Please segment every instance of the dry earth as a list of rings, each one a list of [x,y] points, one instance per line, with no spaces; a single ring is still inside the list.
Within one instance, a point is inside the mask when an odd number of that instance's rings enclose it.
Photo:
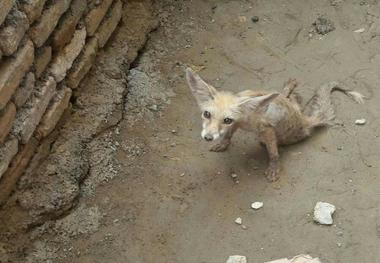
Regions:
[[[303,0],[283,1],[200,1],[156,1],[154,8],[161,26],[153,32],[128,74],[128,89],[122,121],[112,126],[90,142],[90,171],[81,185],[81,195],[76,206],[66,215],[37,227],[28,233],[31,240],[30,247],[16,255],[20,262],[92,262],[170,263],[179,262],[194,263],[225,262],[229,255],[238,254],[247,256],[249,262],[260,262],[307,253],[320,258],[323,263],[380,262],[380,196],[379,165],[380,105],[376,100],[379,95],[380,39],[380,4],[376,1],[307,1]],[[237,133],[229,150],[223,153],[212,153],[207,150],[209,145],[200,139],[200,113],[184,80],[184,69],[188,65],[200,70],[201,75],[218,88],[238,91],[249,88],[256,89],[281,90],[283,82],[293,76],[300,82],[299,92],[306,99],[312,95],[315,88],[326,82],[336,80],[363,93],[370,98],[365,105],[357,105],[341,94],[334,94],[339,124],[328,129],[322,129],[306,142],[281,149],[281,180],[269,184],[263,175],[267,162],[266,153],[252,135],[241,132]],[[332,226],[319,226],[312,221],[312,209],[317,201],[330,202],[337,207]],[[312,24],[320,14],[334,22],[335,29],[323,36],[314,31]],[[256,212],[249,205],[255,201],[263,201],[265,206]],[[104,56],[118,56],[111,44]],[[353,122],[360,118],[368,119],[365,126],[357,126]],[[240,180],[238,185],[229,176],[235,172]],[[246,229],[233,222],[240,216]],[[251,22],[251,16],[259,16],[259,22]],[[358,33],[353,31],[364,27],[364,32]],[[126,33],[121,29],[117,34]]]

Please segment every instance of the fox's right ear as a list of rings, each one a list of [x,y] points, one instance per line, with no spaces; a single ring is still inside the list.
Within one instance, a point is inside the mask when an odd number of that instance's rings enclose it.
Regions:
[[[190,68],[186,68],[186,79],[189,86],[191,90],[199,105],[209,100],[214,98],[217,93],[216,89],[209,85],[196,73]]]

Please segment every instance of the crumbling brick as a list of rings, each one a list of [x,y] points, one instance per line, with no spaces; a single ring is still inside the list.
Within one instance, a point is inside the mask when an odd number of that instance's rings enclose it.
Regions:
[[[31,28],[30,32],[30,36],[33,41],[37,47],[41,47],[45,42],[53,31],[63,13],[69,8],[71,0],[61,0],[57,1],[52,1],[52,4],[45,10],[37,23]]]
[[[120,0],[116,0],[114,5],[111,8],[110,12],[99,27],[98,30],[95,35],[98,40],[99,48],[103,48],[117,26],[121,18],[122,12],[122,3]]]
[[[53,34],[52,41],[53,48],[56,50],[62,49],[67,43],[69,43],[75,31],[77,25],[81,17],[87,6],[87,2],[82,0],[73,0],[69,10],[63,15],[59,22],[58,26]]]
[[[14,7],[8,15],[3,26],[0,29],[0,48],[3,54],[8,56],[13,54],[17,49],[20,42],[24,36],[25,32],[29,29],[29,22],[25,14],[21,12]]]
[[[39,18],[42,12],[46,0],[19,0],[19,6],[22,11],[26,14],[30,23],[31,24]]]
[[[88,42],[85,46],[82,52],[75,62],[73,67],[68,75],[67,80],[67,84],[70,88],[75,89],[79,84],[83,78],[88,72],[91,68],[95,61],[96,55],[98,48],[98,43],[97,38],[93,37]]]
[[[14,104],[15,103],[9,102],[7,106],[0,112],[0,144],[2,144],[6,138],[10,131],[12,127],[12,124],[15,118],[16,112],[16,108]]]
[[[12,137],[8,137],[7,141],[4,143],[0,145],[0,178],[1,178],[8,168],[10,163],[13,158],[17,153],[18,149],[18,142],[16,138]]]
[[[40,139],[44,138],[51,133],[60,119],[65,110],[69,104],[72,92],[70,88],[65,87],[57,92],[57,93],[51,102],[48,108],[41,121],[41,122],[36,131],[36,136]]]
[[[62,81],[66,75],[66,73],[71,67],[75,59],[80,53],[82,49],[85,44],[86,34],[86,30],[83,26],[83,28],[75,31],[74,36],[69,44],[65,46],[65,48],[60,51],[57,56],[52,63],[50,70],[51,74],[53,75],[57,82]]]
[[[33,137],[27,144],[22,146],[20,150],[17,154],[13,159],[8,169],[3,175],[1,179],[0,196],[0,205],[5,203],[5,202],[11,193],[15,186],[18,180],[21,176],[25,170],[30,160],[34,154],[36,149],[38,145],[38,141]]]
[[[1,63],[0,68],[0,110],[5,107],[23,78],[29,69],[33,62],[34,56],[34,49],[33,45],[31,41],[27,41],[26,44],[17,51],[14,57],[10,57],[6,59]]]
[[[34,63],[35,71],[36,78],[39,79],[42,74],[45,70],[51,60],[52,56],[52,48],[49,46],[45,46],[47,47],[43,47],[38,50],[37,51],[35,56],[36,56]]]
[[[0,3],[0,26],[3,23],[6,17],[10,11],[14,3],[14,0],[1,0]]]
[[[37,85],[35,90],[31,97],[28,101],[24,107],[18,110],[12,131],[13,134],[24,144],[28,142],[40,121],[43,115],[46,110],[51,99],[54,95],[56,90],[56,82],[52,77],[48,77],[46,81]]]
[[[13,96],[13,100],[17,108],[19,108],[24,105],[30,96],[34,88],[35,82],[35,78],[34,73],[30,72],[29,72],[24,78],[22,82],[18,88],[16,90]]]
[[[47,66],[50,62],[52,54],[52,48],[49,46],[45,46],[47,47],[42,47],[36,51],[36,58],[34,61],[34,65],[36,77],[38,79],[40,78],[42,74],[45,70]]]
[[[102,0],[100,4],[94,8],[86,15],[85,20],[88,36],[93,36],[107,12],[112,3],[112,0]]]

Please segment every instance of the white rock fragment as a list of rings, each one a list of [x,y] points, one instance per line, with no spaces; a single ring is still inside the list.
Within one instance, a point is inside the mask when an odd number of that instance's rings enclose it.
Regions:
[[[333,223],[333,221],[332,216],[336,209],[334,205],[324,202],[317,202],[317,203],[314,209],[314,221],[320,224],[325,225],[332,225]]]
[[[364,125],[366,123],[366,119],[362,118],[363,119],[359,119],[355,120],[355,124],[358,125]]]
[[[257,210],[263,207],[263,202],[255,202],[251,204],[251,208]]]
[[[239,225],[243,224],[242,223],[242,218],[239,217],[235,219],[235,223]]]
[[[247,263],[247,260],[245,256],[237,255],[232,255],[231,257],[230,255],[226,262],[227,263]]]
[[[354,31],[356,33],[363,33],[365,30],[365,28],[360,28]]]
[[[267,263],[320,263],[322,262],[318,259],[320,258],[313,258],[309,255],[298,255],[293,258],[289,260],[290,259],[284,258],[272,261],[264,262]]]

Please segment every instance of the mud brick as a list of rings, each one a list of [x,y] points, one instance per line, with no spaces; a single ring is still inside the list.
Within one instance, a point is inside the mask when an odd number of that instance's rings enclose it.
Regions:
[[[34,49],[33,45],[31,41],[27,41],[26,44],[17,51],[14,58],[12,57],[5,59],[0,65],[0,110],[4,108],[13,94],[33,62],[34,56]]]
[[[3,23],[7,15],[10,11],[14,3],[14,0],[1,0],[0,3],[0,26]]]
[[[107,12],[112,3],[112,0],[102,0],[101,4],[97,6],[89,12],[85,18],[86,27],[87,29],[87,33],[89,36],[93,36]]]
[[[67,84],[70,88],[75,89],[79,84],[83,78],[88,72],[91,68],[95,61],[96,55],[98,48],[98,43],[97,38],[93,37],[88,42],[85,46],[84,49],[80,55],[77,59],[67,78]]]
[[[74,36],[70,43],[63,49],[59,52],[57,56],[52,63],[50,70],[51,74],[55,77],[56,81],[59,82],[63,80],[66,75],[66,72],[71,68],[74,61],[78,55],[79,55],[85,44],[86,34],[86,30],[83,26],[83,28],[75,31]]]
[[[69,105],[72,92],[73,91],[69,88],[66,87],[57,92],[57,93],[51,102],[48,108],[41,121],[41,122],[36,131],[36,136],[40,139],[44,138],[51,133],[60,119],[65,110]]]
[[[17,153],[18,149],[18,142],[16,138],[12,137],[8,137],[7,141],[4,143],[0,145],[0,178],[1,178],[8,168],[10,163],[13,158]]]
[[[54,49],[59,50],[63,48],[67,43],[69,43],[75,31],[77,25],[81,17],[87,6],[87,2],[82,0],[73,0],[69,10],[63,15],[59,22],[58,26],[53,34],[52,43]]]
[[[63,13],[69,8],[71,0],[60,0],[56,1],[52,1],[52,3],[43,13],[39,21],[31,28],[30,32],[30,36],[33,41],[37,47],[41,47],[45,42],[53,31]]]
[[[7,17],[4,24],[0,29],[0,48],[3,54],[8,56],[14,53],[17,49],[20,42],[24,36],[29,27],[29,22],[25,14],[19,11],[15,8],[13,8]]]
[[[16,115],[16,119],[13,126],[12,133],[24,144],[28,142],[40,121],[42,117],[48,106],[51,99],[55,94],[56,88],[56,83],[52,77],[49,77],[46,81],[36,86],[36,89],[24,107],[19,110]]]
[[[13,96],[13,100],[18,109],[19,108],[23,105],[24,105],[30,96],[34,88],[35,84],[35,78],[34,73],[30,72],[24,77],[24,78],[21,84],[20,85],[16,90],[16,91]]]
[[[19,7],[26,15],[27,16],[30,23],[31,24],[39,18],[42,12],[46,0],[19,0]]]
[[[36,78],[39,79],[42,74],[45,70],[51,60],[52,56],[52,48],[49,46],[45,46],[47,47],[43,47],[37,51],[35,55],[36,57],[34,62],[35,72]]]
[[[0,112],[0,145],[3,143],[10,131],[12,127],[12,124],[15,118],[16,114],[16,108],[14,104],[15,103],[9,102],[7,106],[1,111]]]
[[[96,33],[96,38],[98,39],[98,43],[100,48],[104,47],[108,40],[111,35],[116,28],[121,18],[122,12],[122,2],[119,0],[117,0],[113,6],[111,8],[110,12],[99,27],[97,32]]]
[[[0,192],[0,204],[4,204],[7,199],[15,187],[19,179],[27,167],[30,160],[34,154],[38,145],[38,141],[33,137],[26,145],[21,146],[21,149],[13,159],[7,171],[3,175],[0,182],[1,183]]]

